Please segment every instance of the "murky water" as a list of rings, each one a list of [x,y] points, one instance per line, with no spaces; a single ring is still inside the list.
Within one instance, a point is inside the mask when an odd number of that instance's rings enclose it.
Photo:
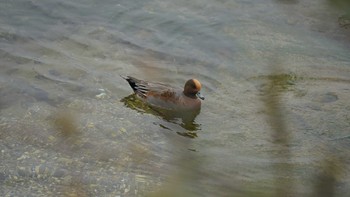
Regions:
[[[331,158],[339,169],[335,184],[335,196],[346,196],[350,188],[349,164],[350,106],[350,32],[343,17],[345,11],[333,7],[326,1],[276,0],[256,2],[252,0],[212,1],[160,1],[156,0],[128,1],[118,1],[110,0],[98,1],[17,0],[0,2],[0,172],[0,196],[21,196],[31,194],[35,196],[77,195],[82,196],[144,196],[150,192],[163,191],[154,195],[195,196],[271,196],[279,186],[278,181],[283,179],[296,196],[312,193],[325,158]],[[163,82],[182,87],[187,79],[194,77],[201,81],[206,99],[203,103],[201,112],[191,125],[185,125],[179,120],[169,120],[153,112],[130,96],[132,92],[127,82],[118,75],[130,75],[143,79]],[[288,149],[280,149],[275,143],[269,108],[266,98],[271,87],[279,95],[285,128],[288,133]]]

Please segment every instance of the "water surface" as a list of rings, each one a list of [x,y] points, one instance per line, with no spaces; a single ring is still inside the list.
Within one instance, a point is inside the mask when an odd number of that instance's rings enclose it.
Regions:
[[[331,155],[341,171],[335,182],[335,196],[346,196],[349,186],[350,85],[349,30],[337,22],[346,12],[332,6],[326,1],[276,0],[256,2],[251,0],[213,1],[162,1],[154,0],[116,1],[112,0],[96,1],[56,1],[17,0],[0,3],[0,172],[0,195],[5,196],[23,196],[29,193],[35,196],[66,195],[75,194],[81,196],[141,196],[160,190],[179,196],[271,196],[279,186],[276,182],[281,179],[288,182],[295,196],[312,194],[315,180],[322,168],[324,159]],[[201,81],[206,99],[202,105],[202,109],[191,127],[183,126],[181,120],[171,121],[147,110],[135,110],[122,100],[132,93],[131,87],[118,75],[131,75],[142,79],[162,82],[182,87],[187,79],[196,78]],[[288,149],[281,149],[276,145],[271,124],[269,104],[264,99],[269,98],[271,87],[280,99],[283,122],[288,133]],[[277,164],[286,164],[280,170]],[[127,100],[134,106],[137,102]]]

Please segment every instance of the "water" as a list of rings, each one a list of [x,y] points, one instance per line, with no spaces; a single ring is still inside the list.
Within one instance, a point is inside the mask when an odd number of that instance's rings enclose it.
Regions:
[[[141,196],[160,190],[167,194],[171,193],[176,196],[260,196],[271,196],[278,187],[275,180],[285,179],[295,195],[311,194],[314,189],[314,183],[323,166],[322,161],[332,155],[335,162],[338,157],[341,173],[336,180],[336,196],[345,196],[349,188],[349,141],[350,81],[349,30],[337,22],[344,12],[321,0],[315,2],[290,0],[252,1],[246,0],[218,1],[116,1],[112,0],[96,1],[49,1],[20,0],[0,2],[0,152],[0,195],[5,196],[22,196],[30,193],[34,196],[67,195],[90,196]],[[122,100],[133,92],[120,74],[166,83],[181,87],[187,79],[194,77],[201,81],[206,98],[192,128],[182,125],[181,121],[168,121],[160,116],[145,110],[135,110]],[[269,105],[264,102],[264,97],[269,94],[269,81],[274,81],[274,87],[281,98],[284,121],[290,137],[288,143],[289,158],[285,158],[286,152],[275,145],[269,117]],[[279,169],[279,163],[293,166],[289,168],[283,166]]]

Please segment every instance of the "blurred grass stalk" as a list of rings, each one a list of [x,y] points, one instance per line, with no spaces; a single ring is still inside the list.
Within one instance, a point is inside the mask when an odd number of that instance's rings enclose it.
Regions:
[[[320,172],[315,177],[314,188],[312,197],[330,197],[335,196],[335,191],[336,187],[337,179],[340,175],[342,170],[342,162],[332,155],[331,157],[329,152],[327,156],[324,159],[321,164]]]
[[[283,109],[283,102],[281,96],[281,94],[287,89],[279,87],[285,83],[280,81],[288,78],[270,77],[268,87],[265,95],[263,98],[264,103],[268,113],[268,119],[271,126],[271,134],[273,142],[274,150],[277,150],[277,154],[273,154],[273,159],[277,162],[274,162],[275,176],[275,182],[276,189],[275,196],[279,197],[282,196],[297,196],[294,185],[295,178],[290,176],[293,170],[292,157],[290,146],[291,136],[286,126],[285,113],[286,113]],[[320,164],[322,166],[318,170],[318,174],[314,177],[315,181],[312,190],[312,197],[331,197],[335,195],[336,181],[340,175],[342,163],[338,158],[337,155],[331,154],[331,152],[325,152],[324,158]],[[279,62],[272,62],[272,76],[279,76],[277,72],[280,70]]]
[[[350,1],[348,0],[328,0],[329,4],[341,10],[345,11],[348,16],[350,13]]]
[[[268,120],[271,126],[271,134],[273,142],[274,150],[278,150],[277,154],[273,155],[275,174],[275,181],[276,191],[275,195],[278,197],[283,196],[291,196],[293,193],[294,184],[293,183],[293,177],[289,177],[290,172],[293,170],[291,159],[291,152],[289,148],[290,135],[286,127],[285,122],[284,113],[282,109],[282,105],[281,96],[282,91],[279,87],[280,81],[278,81],[282,79],[275,77],[271,77],[267,88],[265,96],[263,98],[264,104],[268,113]],[[275,74],[278,69],[275,65],[271,76],[279,76]]]

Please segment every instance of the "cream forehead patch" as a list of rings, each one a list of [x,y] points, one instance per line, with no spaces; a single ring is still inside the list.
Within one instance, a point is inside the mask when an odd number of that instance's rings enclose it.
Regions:
[[[193,81],[195,85],[196,88],[200,90],[201,88],[201,84],[197,79],[193,79]]]

